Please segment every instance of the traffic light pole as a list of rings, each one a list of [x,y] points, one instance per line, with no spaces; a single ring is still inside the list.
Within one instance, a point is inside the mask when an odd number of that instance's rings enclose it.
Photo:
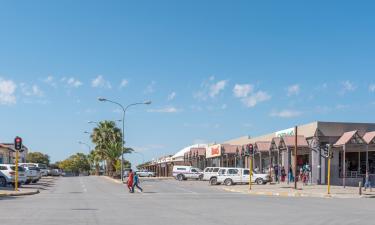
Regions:
[[[252,188],[252,176],[253,170],[252,171],[253,164],[252,166],[253,162],[253,157],[251,156],[249,156],[250,160],[249,173],[249,190],[253,189]]]
[[[18,164],[19,152],[20,151],[16,150],[15,166],[15,184],[14,188],[15,186],[15,191],[18,191],[18,183],[19,177]]]

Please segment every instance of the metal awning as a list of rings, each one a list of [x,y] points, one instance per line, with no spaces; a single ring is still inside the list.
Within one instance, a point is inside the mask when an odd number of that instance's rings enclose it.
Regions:
[[[260,142],[256,142],[255,145],[255,149],[260,152],[268,152],[270,151],[272,147],[272,143],[271,142],[263,141],[258,141]]]
[[[365,133],[364,137],[363,135],[363,140],[369,145],[375,145],[375,131],[370,132]]]

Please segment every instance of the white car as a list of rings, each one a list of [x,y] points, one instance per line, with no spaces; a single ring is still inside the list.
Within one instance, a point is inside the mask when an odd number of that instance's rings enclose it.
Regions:
[[[211,177],[210,182],[211,185],[222,184],[229,186],[236,184],[242,183],[243,184],[249,184],[250,177],[249,173],[250,169],[236,168],[220,168],[219,172],[217,177]],[[261,174],[253,172],[251,182],[254,183],[261,185],[261,184],[265,184],[271,180],[269,174]]]
[[[216,176],[217,177],[220,167],[207,167],[206,169],[205,167],[203,174],[203,179],[201,180],[205,181],[209,181],[211,178],[212,177]]]
[[[137,171],[136,174],[138,174],[139,177],[155,177],[155,173],[150,171],[145,170],[143,171]]]
[[[203,180],[203,173],[200,169],[190,166],[174,166],[173,169],[173,178],[174,176],[177,180],[181,181],[189,179]]]
[[[0,186],[6,187],[9,183],[10,184],[14,186],[15,184],[15,174],[16,176],[15,167],[16,169],[15,165],[9,164],[0,164]],[[19,187],[27,181],[26,173],[25,172],[24,168],[23,168],[19,166],[18,169],[18,185]]]
[[[24,164],[25,165],[21,165],[25,170],[26,175],[27,179],[25,183],[25,184],[36,183],[40,180],[40,173],[37,168],[38,167],[32,166],[28,166]]]
[[[47,176],[49,175],[49,171],[46,165],[45,164],[37,163],[20,163],[19,165],[35,166],[35,167],[39,168],[41,175],[42,176]]]

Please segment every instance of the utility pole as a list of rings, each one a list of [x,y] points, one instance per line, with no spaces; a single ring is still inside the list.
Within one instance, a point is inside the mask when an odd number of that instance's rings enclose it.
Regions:
[[[294,156],[295,156],[294,161],[294,187],[297,191],[297,156],[298,140],[297,138],[298,134],[298,129],[296,125],[295,128],[295,139]]]

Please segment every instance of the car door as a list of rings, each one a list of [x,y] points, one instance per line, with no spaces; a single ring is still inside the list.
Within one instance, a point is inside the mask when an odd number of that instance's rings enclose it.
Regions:
[[[244,183],[249,183],[250,176],[249,171],[250,173],[249,169],[243,169],[241,178],[242,178],[241,182]]]
[[[190,175],[191,173],[190,178],[195,179],[197,179],[199,175],[198,171],[194,168],[192,168],[190,172],[191,172]]]

